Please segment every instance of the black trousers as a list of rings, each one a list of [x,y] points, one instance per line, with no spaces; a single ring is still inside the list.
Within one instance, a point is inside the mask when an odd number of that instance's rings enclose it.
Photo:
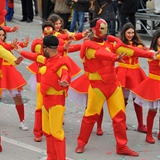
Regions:
[[[27,19],[27,18],[31,20],[33,20],[34,16],[33,11],[33,5],[32,0],[21,0],[22,6],[22,13],[23,19]]]
[[[54,4],[50,1],[52,0],[42,0],[42,20],[45,21],[46,21],[51,13],[53,13],[54,8]]]
[[[147,2],[147,0],[139,0],[139,3],[138,3],[138,9],[141,9],[143,11],[138,11],[139,13],[146,13],[146,11],[144,9],[146,9],[146,2]],[[144,26],[147,27],[147,21],[146,20],[140,20],[141,22]],[[141,29],[144,29],[144,27],[141,25]],[[142,9],[143,9],[143,10]]]
[[[134,26],[135,27],[136,27],[135,22],[135,13],[121,13],[120,17],[122,25],[122,28],[124,24],[128,22],[129,20]],[[128,17],[128,21],[127,20]]]

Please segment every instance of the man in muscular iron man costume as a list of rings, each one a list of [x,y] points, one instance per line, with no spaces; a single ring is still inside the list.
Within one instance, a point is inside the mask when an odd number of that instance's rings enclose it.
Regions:
[[[85,72],[87,73],[89,78],[90,84],[88,92],[88,103],[82,120],[80,132],[77,140],[78,144],[74,152],[80,153],[84,153],[84,148],[88,141],[95,123],[98,119],[104,103],[106,100],[109,112],[109,113],[113,123],[113,129],[115,137],[116,143],[116,150],[117,154],[132,156],[139,156],[139,153],[132,150],[127,146],[126,123],[126,119],[124,99],[122,89],[118,81],[117,80],[115,71],[114,66],[115,62],[123,57],[118,57],[123,54],[118,55],[111,52],[117,52],[122,51],[123,46],[122,48],[119,44],[115,45],[110,43],[103,40],[107,33],[107,23],[102,19],[96,18],[89,23],[93,33],[91,40],[87,40],[83,43],[81,48],[80,57],[83,63]],[[130,49],[129,53],[124,51],[127,55],[127,56],[135,54],[134,49]],[[149,57],[153,57],[153,53],[147,53]],[[119,46],[119,49],[115,47]]]

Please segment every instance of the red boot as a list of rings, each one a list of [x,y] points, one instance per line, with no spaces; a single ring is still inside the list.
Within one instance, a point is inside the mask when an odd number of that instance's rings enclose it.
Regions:
[[[102,110],[98,119],[97,124],[97,130],[96,134],[100,136],[103,135],[102,127],[103,113],[103,107]]]
[[[147,133],[146,137],[146,141],[149,143],[154,144],[155,142],[155,141],[152,135],[148,135]]]
[[[84,151],[84,146],[80,146],[78,145],[75,150],[76,153],[83,153]]]
[[[2,148],[1,141],[1,136],[0,138],[0,152],[2,152]]]
[[[151,110],[148,111],[147,120],[147,125],[148,131],[146,137],[146,141],[149,143],[155,143],[155,141],[152,135],[152,131],[154,119],[157,112],[155,112]]]
[[[97,132],[95,133],[99,136],[102,136],[103,134],[103,132],[101,128],[97,128]]]
[[[158,138],[159,141],[160,139],[160,131],[157,138]]]
[[[57,156],[55,147],[53,137],[48,135],[47,137],[46,135],[46,146],[47,156],[47,160],[57,160]]]
[[[147,129],[146,125],[143,125],[143,112],[142,107],[135,103],[134,102],[134,107],[136,114],[139,126],[138,124],[138,126],[137,130],[143,133],[147,133]]]
[[[2,152],[2,146],[0,144],[0,152]]]
[[[33,131],[35,136],[34,139],[35,142],[41,142],[42,140],[42,134],[43,136],[42,127],[42,111],[43,110],[39,109],[35,111],[35,120],[34,127]]]
[[[57,158],[59,160],[67,160],[65,159],[66,155],[66,150],[65,137],[63,140],[59,140],[59,139],[53,137],[54,145],[56,150]]]
[[[84,152],[84,147],[88,142],[90,136],[92,132],[95,122],[97,122],[97,121],[99,117],[99,115],[97,114],[90,116],[83,116],[82,122],[81,125],[80,133],[77,140],[78,144],[78,145],[75,150],[75,152],[80,153]]]
[[[138,157],[139,155],[139,153],[134,151],[130,149],[126,146],[125,147],[121,148],[123,149],[117,150],[117,154],[126,155],[130,156],[134,156]]]

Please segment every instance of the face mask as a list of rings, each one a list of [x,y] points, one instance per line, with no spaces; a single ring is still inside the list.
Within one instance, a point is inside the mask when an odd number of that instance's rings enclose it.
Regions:
[[[96,22],[96,26],[93,28],[95,31],[96,36],[100,38],[104,38],[106,35],[108,31],[108,27],[106,21],[102,19],[100,19]]]

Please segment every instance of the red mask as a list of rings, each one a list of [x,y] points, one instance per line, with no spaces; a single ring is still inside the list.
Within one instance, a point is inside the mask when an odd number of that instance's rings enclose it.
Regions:
[[[43,31],[44,36],[50,35],[53,34],[53,28],[49,26],[46,26]]]
[[[99,38],[105,38],[106,35],[108,31],[108,26],[105,20],[101,19],[100,19],[96,22],[96,26],[92,28],[95,32],[96,36]]]

